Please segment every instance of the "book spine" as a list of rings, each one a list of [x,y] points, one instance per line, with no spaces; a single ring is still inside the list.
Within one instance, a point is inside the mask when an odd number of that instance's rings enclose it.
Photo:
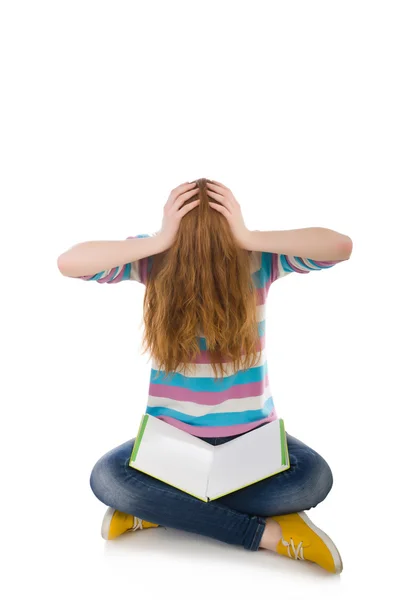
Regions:
[[[281,449],[281,459],[282,465],[287,465],[286,448],[286,441],[285,428],[283,419],[280,419],[280,429]]]
[[[141,423],[136,440],[135,440],[132,453],[130,462],[131,462],[135,461],[137,456],[143,435],[149,418],[149,414],[145,414],[141,419]]]

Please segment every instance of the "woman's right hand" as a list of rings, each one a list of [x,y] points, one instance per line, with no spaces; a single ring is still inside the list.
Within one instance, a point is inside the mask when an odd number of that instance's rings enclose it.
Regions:
[[[166,203],[163,210],[162,228],[157,234],[162,241],[162,246],[164,250],[169,249],[173,243],[176,237],[180,222],[183,216],[199,205],[200,199],[182,206],[186,201],[198,193],[196,181],[191,183],[185,182],[172,190]]]

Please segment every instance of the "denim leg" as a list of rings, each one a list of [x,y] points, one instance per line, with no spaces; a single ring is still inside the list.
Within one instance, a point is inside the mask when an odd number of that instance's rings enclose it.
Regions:
[[[242,510],[247,514],[265,517],[276,515],[289,514],[310,509],[325,499],[333,485],[333,478],[331,470],[326,461],[315,451],[297,439],[287,434],[287,440],[290,459],[290,469],[214,501],[218,503],[238,511]]]
[[[163,526],[199,534],[227,543],[243,546],[246,550],[257,550],[265,528],[265,519],[260,516],[246,514],[244,510],[239,511],[217,502],[204,502],[196,498],[129,466],[134,440],[130,440],[105,454],[94,466],[90,479],[91,488],[97,498],[106,505],[137,517]]]

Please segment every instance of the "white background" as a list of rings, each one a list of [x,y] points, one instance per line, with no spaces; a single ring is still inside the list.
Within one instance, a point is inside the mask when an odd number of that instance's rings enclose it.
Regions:
[[[395,279],[396,125],[396,3],[392,1],[166,1],[3,1],[0,8],[1,112],[1,234],[3,367],[1,381],[2,536],[5,597],[76,598],[202,598],[215,597],[352,598],[390,583],[395,562],[395,450]],[[230,187],[241,204],[247,227],[264,230],[324,226],[349,235],[355,243],[351,260],[326,271],[304,275],[292,274],[272,286],[267,307],[267,341],[270,381],[278,413],[285,418],[288,431],[320,452],[334,469],[334,487],[327,499],[308,515],[336,541],[346,567],[340,577],[330,576],[314,565],[296,562],[265,552],[253,553],[199,536],[165,529],[140,532],[106,544],[99,535],[104,508],[88,487],[91,468],[104,452],[134,436],[146,402],[150,370],[149,358],[141,354],[143,285],[132,281],[113,286],[68,279],[57,271],[57,256],[79,241],[115,239],[159,230],[167,196],[179,183],[201,177],[214,178]]]

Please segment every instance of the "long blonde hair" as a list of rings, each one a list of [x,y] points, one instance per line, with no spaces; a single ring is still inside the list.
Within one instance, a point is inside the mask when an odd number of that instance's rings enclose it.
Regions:
[[[157,365],[157,369],[165,372],[166,377],[171,371],[181,370],[184,374],[201,351],[197,335],[204,336],[210,361],[217,380],[219,367],[222,378],[225,371],[221,360],[233,363],[233,371],[249,368],[258,364],[260,356],[255,356],[258,350],[258,335],[256,289],[251,275],[249,251],[238,246],[225,217],[209,206],[206,183],[207,179],[197,179],[198,191],[188,202],[192,202],[200,196],[199,206],[188,212],[182,219],[173,245],[166,251],[153,256],[144,296],[143,315],[144,330],[143,341],[143,352],[149,350]],[[210,202],[218,202],[211,197]]]

